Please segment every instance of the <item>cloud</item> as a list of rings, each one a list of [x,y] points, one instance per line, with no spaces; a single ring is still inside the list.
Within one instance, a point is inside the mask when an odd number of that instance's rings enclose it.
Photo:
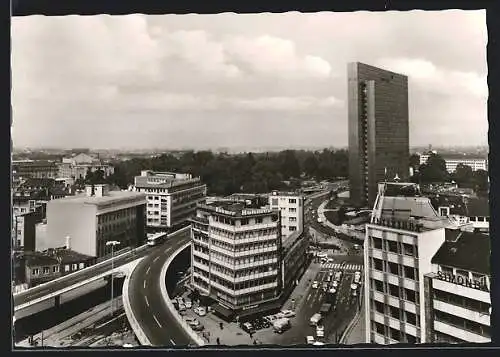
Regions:
[[[428,60],[422,59],[394,58],[383,58],[378,61],[378,65],[395,72],[399,72],[408,76],[410,83],[414,83],[429,92],[437,92],[443,94],[456,96],[460,92],[465,95],[471,95],[481,99],[486,99],[488,96],[488,88],[485,74],[484,76],[473,72],[465,72],[450,70],[438,67]]]

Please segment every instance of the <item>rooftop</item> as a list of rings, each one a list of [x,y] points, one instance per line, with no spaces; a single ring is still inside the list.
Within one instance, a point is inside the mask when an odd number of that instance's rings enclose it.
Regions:
[[[470,217],[490,217],[489,203],[488,199],[484,198],[466,198],[465,203],[467,211],[467,215]]]
[[[490,275],[490,238],[488,234],[469,232],[454,230],[446,230],[446,240],[431,260],[432,263],[445,266],[458,268],[464,270]]]
[[[279,213],[267,208],[263,208],[258,206],[254,204],[249,204],[243,200],[227,199],[220,199],[207,204],[199,204],[198,207],[204,209],[231,216],[240,216],[259,215],[264,214]]]
[[[296,197],[300,197],[301,195],[301,194],[296,192],[282,191],[272,191],[270,195],[271,196],[283,196]]]
[[[145,198],[145,194],[143,193],[131,191],[109,191],[107,195],[103,196],[89,196],[86,194],[81,194],[73,196],[69,196],[51,201],[51,203],[73,203],[78,204],[101,205],[105,205],[114,203],[118,203],[124,200]]]

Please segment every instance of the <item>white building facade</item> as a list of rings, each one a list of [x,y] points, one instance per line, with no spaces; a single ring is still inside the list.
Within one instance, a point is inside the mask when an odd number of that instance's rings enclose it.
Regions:
[[[142,171],[140,176],[136,176],[134,182],[134,190],[145,194],[147,201],[147,227],[158,229],[169,229],[184,223],[190,218],[195,215],[197,204],[205,200],[207,191],[206,186],[201,182],[200,178],[194,178],[189,174],[184,174],[164,172]]]
[[[456,156],[458,157],[448,157],[445,155],[441,156],[445,160],[446,166],[446,170],[450,173],[455,172],[457,166],[460,164],[466,165],[471,167],[473,171],[482,170],[488,171],[488,162],[487,158],[479,157],[470,157],[466,156],[462,157]],[[420,165],[425,164],[429,158],[430,154],[421,154],[420,157]]]
[[[365,310],[366,342],[382,344],[401,343],[427,343],[426,331],[424,275],[431,271],[431,258],[445,240],[445,227],[449,222],[438,215],[430,203],[429,199],[418,195],[418,185],[406,183],[384,183],[379,185],[379,191],[374,207],[371,223],[367,224],[364,246],[365,282]]]
[[[145,240],[145,211],[146,199],[144,194],[136,192],[122,191],[107,191],[107,185],[96,185],[92,187],[87,185],[85,194],[53,200],[47,204],[47,237],[50,241],[49,246],[58,247],[65,245],[69,236],[71,243],[71,248],[76,252],[90,256],[99,257],[105,256],[110,252],[105,242],[113,240],[118,241],[122,244],[117,249],[141,245]]]
[[[283,238],[287,237],[297,232],[302,233],[304,224],[304,200],[303,196],[295,193],[273,191],[269,197],[269,205],[272,210],[279,210],[281,215],[281,233]]]
[[[84,179],[86,176],[88,171],[94,172],[99,170],[103,171],[105,177],[112,175],[114,172],[113,166],[104,163],[100,160],[89,155],[83,153],[69,158],[63,158],[62,162],[58,163],[58,178],[75,179]]]
[[[192,275],[191,280],[192,286],[202,294],[210,297],[218,302],[219,307],[226,309],[229,313],[238,315],[259,307],[263,304],[273,302],[279,297],[281,289],[281,265],[280,261],[281,239],[280,219],[279,212],[264,208],[253,208],[245,207],[245,203],[225,200],[221,200],[208,205],[198,205],[197,215],[192,220]]]

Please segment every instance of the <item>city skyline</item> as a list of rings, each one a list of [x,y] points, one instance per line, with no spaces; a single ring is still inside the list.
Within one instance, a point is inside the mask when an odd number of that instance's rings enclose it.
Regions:
[[[233,14],[201,15],[54,17],[13,18],[12,39],[13,103],[13,146],[33,146],[125,148],[161,147],[165,148],[274,147],[347,146],[347,82],[345,67],[349,61],[358,61],[409,76],[410,146],[438,143],[445,145],[464,144],[473,146],[487,144],[486,24],[484,11],[467,11],[454,10],[441,12],[373,13],[366,12],[301,14],[297,13],[242,15]]]

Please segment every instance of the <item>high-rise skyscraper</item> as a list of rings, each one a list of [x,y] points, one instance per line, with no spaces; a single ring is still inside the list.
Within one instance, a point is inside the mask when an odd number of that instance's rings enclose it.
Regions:
[[[358,206],[368,207],[372,206],[377,194],[377,183],[386,180],[393,180],[396,176],[403,180],[409,176],[409,134],[408,111],[408,80],[407,76],[395,73],[357,62],[348,64],[348,110],[349,156],[350,196],[353,203]]]

